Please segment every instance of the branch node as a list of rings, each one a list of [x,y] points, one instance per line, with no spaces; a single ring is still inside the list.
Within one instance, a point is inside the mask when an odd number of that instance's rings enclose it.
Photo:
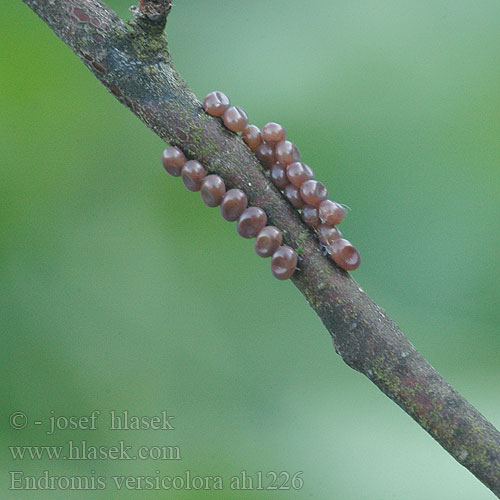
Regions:
[[[146,31],[157,33],[162,33],[166,24],[167,17],[172,7],[172,0],[140,0],[138,6],[133,6],[129,8],[134,13],[135,23]]]

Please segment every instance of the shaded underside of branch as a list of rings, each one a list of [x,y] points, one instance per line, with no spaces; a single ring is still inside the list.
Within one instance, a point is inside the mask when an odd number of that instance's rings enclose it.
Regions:
[[[251,204],[263,207],[271,223],[281,229],[286,244],[294,248],[304,259],[292,280],[318,315],[333,338],[335,349],[349,366],[365,375],[427,431],[459,462],[473,473],[500,498],[500,433],[426,362],[391,319],[371,300],[353,279],[323,255],[316,236],[302,221],[295,210],[272,184],[253,154],[239,137],[225,129],[218,120],[207,115],[196,97],[172,66],[163,31],[167,15],[171,8],[171,0],[141,0],[134,12],[134,20],[127,25],[111,10],[98,0],[63,0],[56,2],[41,0],[24,0],[73,51],[115,97],[130,109],[163,140],[181,148],[188,157],[202,162],[208,171],[222,176],[228,188],[239,188],[245,191]]]

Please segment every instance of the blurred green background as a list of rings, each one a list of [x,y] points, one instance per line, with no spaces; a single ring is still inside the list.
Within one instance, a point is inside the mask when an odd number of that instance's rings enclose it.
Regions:
[[[364,377],[348,368],[335,353],[327,333],[294,285],[272,279],[268,262],[255,256],[251,242],[236,236],[235,228],[164,172],[159,161],[163,143],[104,89],[73,54],[20,0],[2,4],[0,62],[1,228],[0,257],[2,444],[2,498],[130,498],[297,499],[488,499],[494,496]],[[339,0],[177,1],[166,28],[175,65],[200,98],[213,89],[223,90],[260,126],[271,120],[280,121],[335,199],[353,208],[341,230],[360,248],[364,263],[353,276],[394,319],[426,358],[496,426],[500,426],[499,378],[500,374],[500,179],[500,5],[496,0],[356,1]],[[71,439],[97,445],[180,446],[182,461],[112,461],[13,460],[6,445],[64,445]],[[198,476],[223,475],[225,491],[115,491],[110,476],[181,475],[187,470]],[[106,476],[108,488],[102,492],[34,491],[9,492],[10,470],[38,476],[46,469],[53,475]],[[230,491],[228,478],[243,471],[304,471],[301,491]],[[110,431],[107,412],[113,410],[153,416],[164,410],[175,416],[176,431]],[[101,410],[98,430],[45,433],[50,415],[87,416],[93,410]],[[13,430],[7,416],[21,410],[30,418],[27,429]],[[109,1],[122,17],[128,17],[129,2]]]

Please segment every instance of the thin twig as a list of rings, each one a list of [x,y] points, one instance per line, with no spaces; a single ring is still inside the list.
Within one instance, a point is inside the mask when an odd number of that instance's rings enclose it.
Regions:
[[[323,256],[317,238],[302,222],[296,212],[267,179],[255,157],[237,136],[223,128],[218,120],[205,114],[197,98],[172,66],[163,29],[171,4],[170,0],[142,0],[134,12],[135,20],[127,25],[111,10],[99,0],[65,0],[48,2],[44,0],[24,0],[73,51],[116,98],[131,109],[142,121],[164,140],[181,148],[190,157],[199,160],[210,172],[221,175],[229,188],[236,187],[245,190],[251,203],[264,208],[271,222],[282,230],[285,242],[303,255],[300,272],[295,273],[293,281],[319,316],[332,337],[336,351],[349,366],[364,374],[443,446],[455,459],[470,471],[500,498],[500,433],[426,362],[391,319],[370,299],[353,279]]]

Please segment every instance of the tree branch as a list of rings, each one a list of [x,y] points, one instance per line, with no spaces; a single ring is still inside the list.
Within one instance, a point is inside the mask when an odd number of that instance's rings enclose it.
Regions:
[[[317,238],[269,181],[255,157],[241,139],[224,128],[219,121],[205,114],[197,98],[172,66],[163,31],[172,0],[141,0],[137,8],[133,9],[135,20],[126,25],[112,10],[98,0],[22,0],[32,8],[73,51],[115,97],[130,109],[162,139],[181,148],[188,156],[202,162],[209,172],[222,175],[228,188],[240,188],[246,192],[250,202],[265,209],[270,222],[282,230],[285,242],[303,256],[299,271],[294,274],[293,281],[319,316],[332,337],[336,351],[349,366],[365,375],[405,411],[452,455],[500,498],[500,433],[444,379],[423,358],[395,324],[365,293],[353,279],[322,255]]]

